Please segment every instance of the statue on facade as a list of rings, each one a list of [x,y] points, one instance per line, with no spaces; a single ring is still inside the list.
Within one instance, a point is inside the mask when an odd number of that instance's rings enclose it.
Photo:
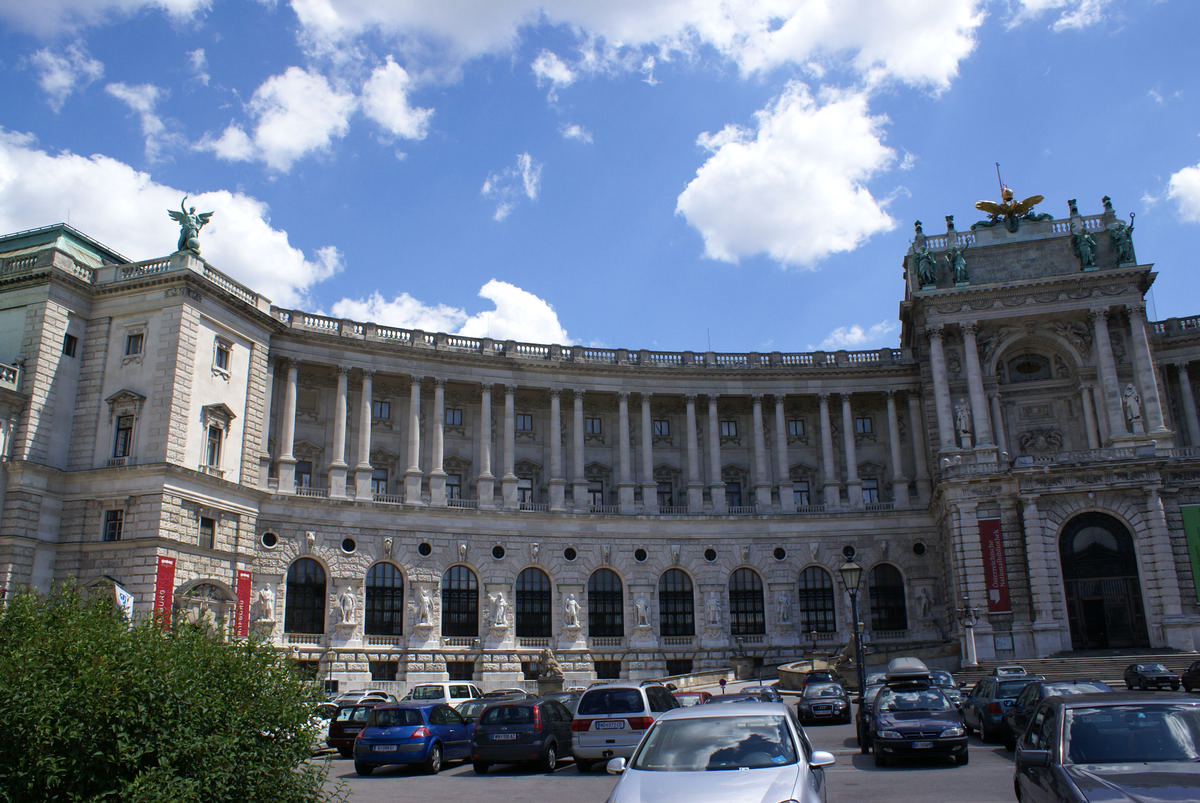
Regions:
[[[186,208],[187,195],[183,197],[180,211],[168,210],[169,216],[179,223],[181,229],[177,247],[178,252],[188,251],[198,256],[200,252],[199,239],[200,230],[208,223],[214,212],[210,212],[197,214],[196,207]]]
[[[1127,227],[1122,221],[1117,221],[1108,229],[1111,249],[1115,255],[1118,264],[1130,263],[1135,262],[1131,236],[1134,229],[1133,222],[1135,215],[1130,212],[1130,223]]]
[[[351,587],[347,586],[337,598],[338,608],[342,624],[350,625],[355,623],[356,598]]]
[[[782,624],[790,624],[792,620],[792,602],[790,594],[785,592],[780,594],[777,601],[779,622]]]
[[[715,591],[708,593],[706,604],[707,618],[707,622],[709,626],[718,627],[721,625],[721,602],[720,595]]]
[[[431,592],[428,588],[422,588],[418,596],[418,624],[428,626],[433,624],[433,616],[434,604]]]
[[[1071,235],[1073,251],[1080,260],[1082,267],[1095,267],[1096,243],[1093,237],[1084,229],[1081,227]]]
[[[1135,431],[1139,431],[1142,423],[1142,405],[1140,396],[1134,384],[1129,382],[1125,388],[1122,397],[1122,405],[1126,419]]]
[[[935,285],[937,281],[937,269],[936,260],[934,255],[927,246],[922,246],[917,253],[917,269],[918,279],[921,286]]]
[[[954,244],[947,253],[945,258],[955,283],[960,284],[967,283],[969,279],[967,271],[967,265],[964,252],[969,246],[958,247],[960,245]]]
[[[644,596],[638,596],[635,601],[635,614],[637,627],[650,627],[649,615],[650,605],[648,599]]]
[[[563,678],[563,671],[559,663],[553,653],[549,648],[544,648],[539,655],[538,668],[538,676],[539,680],[555,679],[560,680]]]
[[[963,448],[970,448],[972,440],[972,426],[971,413],[968,406],[964,401],[960,401],[958,405],[956,405],[954,413],[955,419],[955,429],[960,438],[960,443]]]
[[[575,594],[570,593],[564,603],[565,627],[580,627],[579,614],[582,608],[581,604],[577,600]]]
[[[988,220],[974,225],[981,226],[992,226],[1003,223],[1009,232],[1016,232],[1018,228],[1020,219],[1041,219],[1044,215],[1034,216],[1032,210],[1034,206],[1042,201],[1044,196],[1040,195],[1031,196],[1019,202],[1014,200],[1014,193],[1008,186],[1001,184],[1002,201],[998,203],[984,200],[978,201],[975,205],[976,209],[986,212],[989,216]]]
[[[258,591],[256,600],[253,606],[251,618],[255,621],[271,622],[275,620],[274,609],[275,611],[275,596],[270,584],[264,584]]]
[[[504,627],[507,623],[507,608],[508,604],[502,592],[498,592],[493,595],[489,595],[489,600],[492,605],[490,618],[492,627]]]

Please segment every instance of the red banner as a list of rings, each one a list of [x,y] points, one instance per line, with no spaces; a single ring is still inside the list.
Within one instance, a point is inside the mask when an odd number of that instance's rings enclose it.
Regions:
[[[249,628],[249,613],[252,589],[252,575],[249,571],[236,570],[235,588],[236,598],[235,630],[233,634],[237,637],[247,637]]]
[[[164,626],[169,625],[173,598],[175,567],[176,562],[174,558],[159,555],[157,565],[154,602],[154,614],[163,618]]]
[[[1003,547],[1000,519],[982,519],[978,521],[983,564],[987,593],[988,610],[990,613],[1011,612],[1011,608],[1006,564]]]

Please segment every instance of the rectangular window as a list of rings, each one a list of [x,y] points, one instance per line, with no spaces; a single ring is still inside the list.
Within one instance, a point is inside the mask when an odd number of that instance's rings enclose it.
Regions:
[[[398,661],[369,661],[369,668],[372,681],[395,681],[398,673]]]
[[[736,438],[738,433],[737,424],[736,420],[720,420],[720,436],[723,438]]]
[[[673,506],[673,484],[669,481],[661,481],[657,483],[657,493],[658,505],[661,507],[668,507]]]
[[[447,499],[461,499],[462,488],[461,481],[461,475],[457,474],[446,474],[446,495]]]
[[[670,423],[668,419],[656,419],[652,421],[652,435],[655,437],[665,438],[670,437]]]
[[[725,485],[726,501],[727,507],[738,507],[742,506],[742,491],[740,482],[728,482]]]
[[[375,419],[386,420],[390,420],[390,402],[381,400],[374,400],[372,403],[372,417]]]
[[[140,332],[132,332],[127,335],[125,345],[125,356],[133,356],[141,354],[143,350],[144,340],[144,333]]]
[[[231,360],[232,344],[227,341],[217,338],[214,343],[214,355],[213,366],[215,370],[226,375],[230,372]]]
[[[102,538],[103,541],[120,541],[122,536],[124,510],[118,509],[114,510],[106,510],[104,513],[104,522]]]
[[[213,550],[215,546],[215,538],[216,524],[215,519],[208,517],[201,516],[199,519],[199,547]]]
[[[298,488],[306,488],[311,487],[312,477],[312,465],[310,461],[298,461],[295,466],[295,486]]]
[[[450,681],[470,681],[474,679],[474,662],[470,661],[451,661],[447,660],[445,665]]]
[[[793,481],[793,493],[796,506],[801,507],[806,507],[811,505],[811,498],[809,481]]]
[[[686,659],[666,659],[666,671],[668,676],[689,674],[693,672],[693,659],[684,658]]]
[[[602,420],[598,417],[587,417],[584,421],[584,432],[588,435],[598,435],[602,434]]]
[[[522,661],[523,679],[526,680],[537,680],[539,676],[540,662],[535,660],[536,661]]]
[[[67,357],[74,357],[76,354],[78,339],[74,336],[69,334],[65,334],[63,339],[62,354]]]
[[[620,679],[621,663],[619,660],[595,660],[593,664],[598,679]]]
[[[117,417],[115,439],[113,455],[114,458],[124,458],[130,456],[132,443],[132,433],[134,422],[134,415],[123,415]]]
[[[521,432],[533,432],[533,418],[531,414],[516,414],[515,421],[516,431]]]
[[[879,494],[878,481],[874,479],[862,479],[862,499],[865,504],[874,504],[880,502]]]
[[[207,432],[206,459],[206,465],[210,467],[219,468],[221,461],[221,449],[224,432],[220,427],[209,425]]]
[[[600,505],[604,505],[604,490],[602,481],[590,481],[588,485],[589,503],[594,506]]]
[[[445,408],[445,425],[450,426],[461,427],[463,423],[462,409],[456,408]]]
[[[855,430],[857,434],[871,434],[873,431],[872,419],[869,417],[855,417]]]
[[[371,487],[373,494],[386,494],[388,490],[388,470],[385,468],[376,468],[372,470]]]
[[[805,434],[805,424],[803,419],[789,419],[786,423],[787,428],[786,433],[788,437],[793,438],[803,437]]]
[[[533,500],[533,493],[532,480],[528,478],[519,478],[517,487],[518,493],[518,501],[522,504],[531,503]]]

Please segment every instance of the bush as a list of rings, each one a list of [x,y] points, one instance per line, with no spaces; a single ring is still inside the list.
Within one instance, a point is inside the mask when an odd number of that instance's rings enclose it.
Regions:
[[[0,653],[5,665],[0,675],[0,799],[7,801],[173,801],[277,801],[284,803],[341,799],[342,791],[331,794],[325,787],[325,764],[308,761],[315,731],[310,721],[321,692],[300,679],[290,662],[269,645],[252,640],[228,643],[215,637],[209,629],[175,621],[168,627],[150,619],[131,625],[107,598],[86,599],[72,586],[48,597],[19,592],[0,613]]]

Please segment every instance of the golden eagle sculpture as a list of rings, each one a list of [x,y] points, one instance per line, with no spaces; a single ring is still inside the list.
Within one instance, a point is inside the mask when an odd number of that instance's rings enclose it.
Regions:
[[[1042,201],[1044,196],[1040,195],[1031,196],[1019,202],[1014,200],[1014,192],[1006,185],[1002,185],[1002,201],[999,203],[983,200],[976,202],[975,208],[988,214],[990,219],[982,225],[990,226],[1003,222],[1010,231],[1016,231],[1019,219],[1031,216],[1031,211],[1035,205]]]

